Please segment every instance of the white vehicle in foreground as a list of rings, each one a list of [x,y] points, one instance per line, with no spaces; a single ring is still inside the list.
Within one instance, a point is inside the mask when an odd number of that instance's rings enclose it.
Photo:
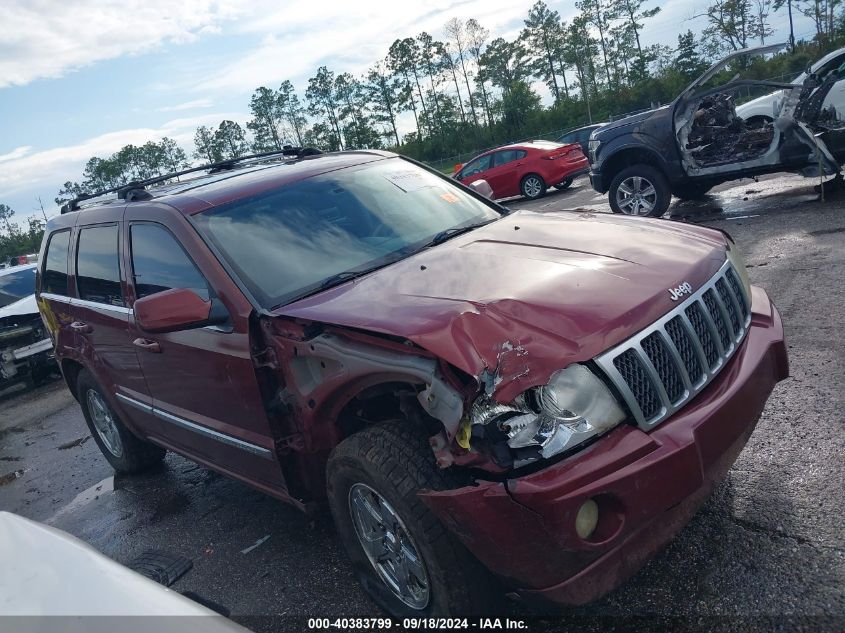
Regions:
[[[107,632],[133,633],[137,631],[217,633],[248,633],[241,626],[173,590],[167,588],[104,556],[85,543],[62,531],[8,512],[0,512],[0,617],[8,632]],[[148,616],[183,616],[152,618]]]
[[[762,96],[736,107],[736,114],[750,124],[772,122],[780,111],[787,91],[781,90]],[[809,71],[802,72],[790,83],[801,86],[810,73],[822,76],[842,65],[845,61],[845,48],[841,48],[828,54],[810,66]],[[845,81],[838,81],[831,89],[823,101],[823,109],[834,112],[839,120],[845,118]]]

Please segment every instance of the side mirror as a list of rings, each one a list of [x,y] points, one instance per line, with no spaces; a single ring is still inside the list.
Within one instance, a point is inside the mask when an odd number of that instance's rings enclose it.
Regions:
[[[134,305],[135,318],[140,328],[149,332],[170,332],[226,323],[229,314],[222,305],[213,300],[205,301],[190,289],[171,289],[137,300]]]
[[[461,169],[463,167],[463,163],[456,163],[453,170],[453,174],[457,174]]]
[[[493,199],[494,192],[493,192],[492,188],[486,180],[482,179],[478,179],[469,184],[469,187],[484,197],[491,200]]]

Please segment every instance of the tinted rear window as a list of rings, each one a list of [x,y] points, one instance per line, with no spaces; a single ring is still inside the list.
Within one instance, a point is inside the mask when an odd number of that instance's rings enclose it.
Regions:
[[[70,235],[70,230],[65,230],[52,235],[48,244],[41,291],[59,295],[68,295],[68,255]]]
[[[34,293],[35,289],[35,273],[36,269],[32,267],[28,267],[17,271],[0,275],[0,307],[6,306]]]
[[[80,299],[117,306],[124,306],[120,280],[118,248],[118,225],[84,228],[80,231],[77,258],[77,286]]]

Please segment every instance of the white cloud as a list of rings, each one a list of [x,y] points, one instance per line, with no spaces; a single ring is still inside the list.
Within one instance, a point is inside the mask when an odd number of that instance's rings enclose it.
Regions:
[[[213,106],[211,99],[206,98],[202,98],[174,105],[160,107],[156,111],[163,112],[183,111],[208,108]]]
[[[257,44],[237,58],[221,66],[215,64],[195,86],[198,91],[221,93],[241,92],[248,94],[260,85],[276,85],[287,78],[304,91],[306,79],[313,75],[320,65],[328,65],[332,70],[359,74],[387,54],[390,44],[397,38],[412,37],[426,30],[436,39],[443,39],[442,28],[452,16],[464,20],[475,17],[496,36],[512,37],[518,29],[513,29],[514,19],[520,26],[533,0],[516,3],[512,0],[428,0],[398,3],[394,0],[369,0],[365,2],[350,2],[346,0],[324,0],[315,12],[313,0],[289,0],[283,3],[265,0],[251,3],[250,10],[232,27],[243,35],[257,37]]]
[[[98,61],[146,51],[167,42],[181,43],[191,41],[199,36],[218,32],[220,23],[241,14],[241,0],[224,3],[213,0],[114,0],[107,2],[100,0],[4,0],[0,5],[0,24],[4,25],[0,46],[0,88],[11,85],[23,85],[41,77],[58,77],[70,71]]]
[[[15,160],[21,158],[27,154],[28,154],[31,149],[31,146],[21,146],[14,149],[10,152],[5,154],[0,155],[0,162]]]

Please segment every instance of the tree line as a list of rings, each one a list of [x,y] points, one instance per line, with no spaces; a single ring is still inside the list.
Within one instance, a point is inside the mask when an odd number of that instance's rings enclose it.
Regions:
[[[786,0],[712,0],[702,15],[707,24],[698,37],[691,31],[679,33],[676,44],[643,44],[642,32],[661,9],[646,4],[652,0],[576,0],[578,14],[568,22],[541,0],[530,8],[515,39],[495,38],[476,19],[446,21],[439,39],[426,32],[393,41],[385,55],[359,77],[320,66],[300,94],[288,79],[277,88],[262,86],[253,91],[249,103],[251,118],[245,125],[227,119],[216,126],[197,127],[191,159],[202,163],[215,162],[255,152],[280,150],[286,145],[311,146],[326,150],[388,148],[427,162],[557,130],[595,122],[670,101],[711,62],[727,53],[771,40],[771,15],[784,9]],[[107,159],[92,157],[85,167],[82,182],[66,182],[56,199],[58,204],[82,192],[108,188],[189,165],[189,156],[169,138],[139,146],[128,145]],[[792,0],[793,9],[811,19],[816,31],[810,41],[800,43],[792,52],[752,61],[746,69],[750,77],[763,78],[798,72],[824,52],[842,44],[845,31],[845,14],[839,0]],[[544,108],[537,84],[544,82],[553,102]],[[400,133],[399,118],[412,121],[412,130]]]

